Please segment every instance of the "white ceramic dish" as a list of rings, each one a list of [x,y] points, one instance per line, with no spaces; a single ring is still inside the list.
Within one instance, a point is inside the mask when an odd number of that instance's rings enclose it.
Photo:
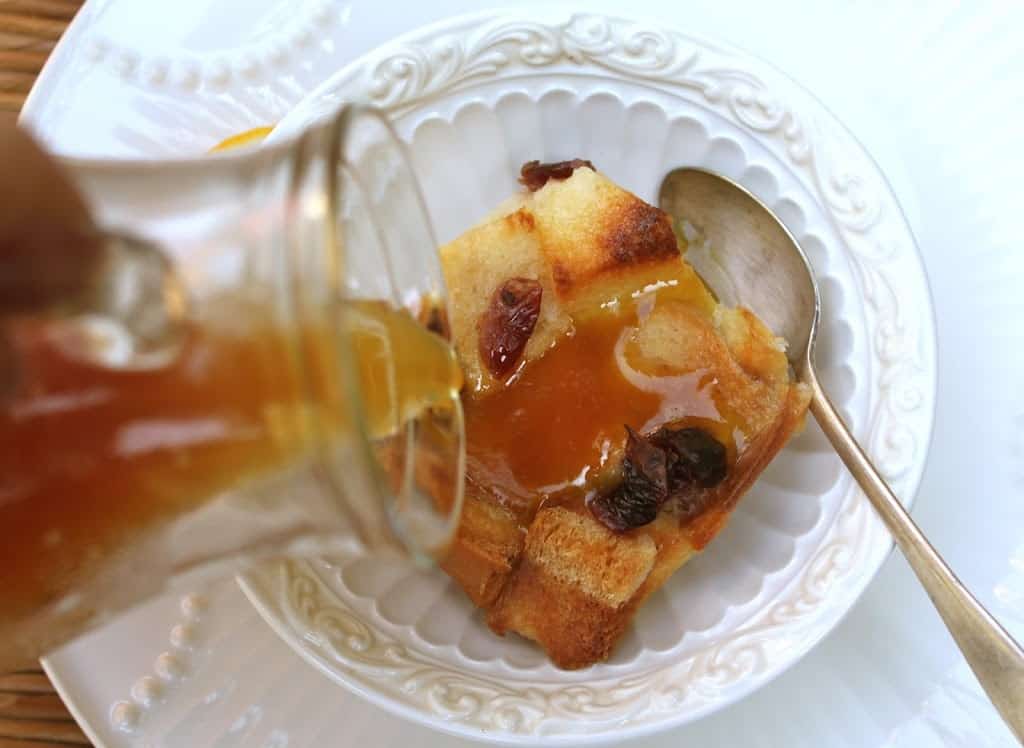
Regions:
[[[41,82],[25,116],[54,145],[63,151],[155,156],[197,152],[233,131],[276,118],[357,50],[382,40],[422,18],[437,18],[469,4],[445,0],[370,19],[361,3],[336,7],[326,23],[312,24],[316,3],[283,6],[274,0],[217,5],[216,13],[205,0],[182,0],[170,26],[153,17],[142,23],[131,2],[89,3]],[[235,590],[222,586],[210,592],[197,621],[184,620],[176,597],[159,601],[49,658],[47,665],[83,723],[100,745],[323,745],[337,742],[400,745],[431,739],[424,729],[386,718],[380,711],[324,683],[259,624]],[[774,686],[718,715],[642,744],[674,746],[682,740],[705,744],[826,745],[838,741],[875,746],[888,735],[893,745],[946,745],[954,731],[967,745],[1000,744],[1000,727],[959,669],[944,673],[956,656],[913,583],[896,560],[868,598],[828,642]],[[951,205],[941,187],[942,164],[966,166],[973,149],[967,118],[946,117],[927,128],[943,146],[940,160],[900,128],[925,118],[886,119],[851,104],[858,98],[833,97],[838,82],[849,91],[883,69],[884,49],[906,49],[906,39],[836,5],[798,31],[782,22],[784,7],[730,17],[726,7],[697,2],[674,26],[694,21],[781,60],[832,98],[826,99],[867,134],[910,206],[931,206],[917,217],[929,247],[955,236],[961,249],[954,264],[933,253],[929,266],[942,291],[987,288],[986,295],[956,296],[956,320],[1014,308],[1005,286],[1024,266],[1007,253],[993,265],[962,263],[959,256],[989,256],[1011,232],[988,199],[982,212],[964,193]],[[1012,447],[1020,403],[1006,396],[1022,364],[993,343],[1013,337],[990,315],[982,330],[946,324],[943,340],[954,361],[973,359],[988,373],[980,404],[994,417],[981,434],[961,407],[950,406],[937,442],[940,457],[923,508],[923,520],[960,571],[1010,627],[1021,616],[1019,575],[1006,577],[1006,560],[1015,543],[1014,508],[1000,501],[1020,472]],[[923,55],[907,57],[881,98],[912,87],[925,113],[931,100],[948,100],[949,88]],[[958,10],[955,20],[918,33],[950,53],[968,43],[964,38],[988,25],[986,11],[972,9],[972,23]],[[870,28],[881,50],[875,67],[836,65],[849,35],[860,39]],[[971,512],[971,521],[988,540],[982,547],[972,543],[956,520],[966,488],[988,498],[988,512]],[[953,86],[978,117],[996,106],[976,90]],[[170,71],[203,72],[155,80],[141,74],[152,61],[168,63]],[[944,382],[958,394],[969,387],[948,356]],[[985,443],[988,471],[971,473],[973,445]],[[676,14],[672,5],[637,1],[638,12]],[[1014,46],[1009,38],[987,45],[993,59]],[[896,9],[892,28],[915,15],[912,8]],[[248,112],[237,104],[261,96],[264,108]],[[893,154],[902,154],[916,170],[911,179]],[[995,126],[985,131],[991,144],[1005,142]],[[800,64],[798,48],[817,58],[815,64]],[[246,60],[260,63],[252,76],[243,73]],[[968,196],[986,194],[967,178]],[[274,50],[307,50],[275,58]],[[1005,171],[989,169],[986,182]],[[983,71],[987,56],[971,68]]]
[[[912,236],[886,180],[856,142],[812,98],[762,62],[693,36],[606,16],[552,12],[527,15],[477,14],[412,33],[353,63],[316,89],[278,127],[287,134],[346,100],[367,100],[392,112],[400,135],[408,142],[441,242],[455,237],[515,190],[518,165],[530,159],[588,158],[613,179],[651,201],[666,170],[685,163],[720,170],[751,189],[784,218],[812,260],[823,291],[825,309],[820,364],[827,386],[886,475],[904,496],[913,497],[929,443],[934,397],[934,331],[928,291]],[[677,576],[642,609],[631,632],[608,663],[570,673],[554,669],[539,649],[516,637],[497,638],[445,575],[382,556],[347,556],[268,567],[243,577],[243,589],[278,633],[327,676],[400,714],[457,734],[503,741],[619,740],[691,720],[735,701],[786,668],[816,643],[849,608],[888,552],[890,540],[818,431],[813,426],[772,464],[709,550]]]

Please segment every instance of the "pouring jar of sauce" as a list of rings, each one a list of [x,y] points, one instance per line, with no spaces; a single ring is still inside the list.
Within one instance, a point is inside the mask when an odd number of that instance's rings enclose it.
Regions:
[[[462,497],[464,435],[458,395],[462,378],[445,335],[444,289],[432,229],[402,145],[378,112],[349,106],[293,141],[177,162],[64,161],[99,230],[87,237],[97,248],[87,262],[43,263],[15,244],[6,259],[8,299],[37,288],[60,291],[41,309],[2,303],[0,423],[0,666],[37,654],[183,576],[236,569],[240,560],[324,550],[333,543],[396,544],[424,557],[440,553],[457,524]]]

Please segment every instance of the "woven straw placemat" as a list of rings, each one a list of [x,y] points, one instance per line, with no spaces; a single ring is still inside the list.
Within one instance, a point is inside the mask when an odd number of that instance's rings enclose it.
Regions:
[[[35,79],[53,48],[81,5],[82,0],[0,0],[0,114],[5,124],[14,121]]]
[[[0,121],[5,127],[13,124],[35,79],[53,48],[81,5],[81,0],[0,0]],[[42,670],[34,670],[0,675],[0,748],[63,748],[90,744],[67,710]]]
[[[0,674],[0,748],[48,748],[91,745],[70,714],[44,673],[40,671],[25,671],[11,674]]]

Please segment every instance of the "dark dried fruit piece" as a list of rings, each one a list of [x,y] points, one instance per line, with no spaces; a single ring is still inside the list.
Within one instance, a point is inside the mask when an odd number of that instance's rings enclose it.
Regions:
[[[520,358],[535,327],[541,309],[542,287],[538,281],[525,278],[511,278],[503,283],[494,293],[487,309],[478,322],[479,353],[487,368],[495,378],[503,378],[511,372]]]
[[[628,435],[623,466],[623,487],[635,495],[647,497],[660,506],[668,496],[669,488],[667,469],[667,458],[665,450],[626,426]]]
[[[715,486],[725,478],[727,471],[727,452],[725,446],[704,430],[697,428],[671,429],[665,426],[651,437],[651,441],[666,451],[668,464],[669,488],[671,492],[690,484],[695,484],[703,489]]]
[[[620,487],[609,493],[596,495],[590,502],[589,507],[596,519],[610,529],[616,532],[622,532],[648,524],[656,519],[659,507],[657,503],[651,502],[641,497],[632,494]]]
[[[450,341],[451,334],[447,311],[445,307],[439,304],[433,298],[425,306],[420,309],[418,317],[419,321],[428,330]]]
[[[673,500],[681,519],[690,519],[703,511],[711,497],[706,490],[723,481],[727,471],[727,455],[725,447],[707,432],[697,428],[672,429],[665,426],[650,437],[641,436],[626,425],[628,435],[622,469],[622,482],[613,490],[594,497],[589,506],[594,516],[608,528],[620,532],[645,525],[653,521],[662,505],[669,500]]]
[[[595,517],[609,528],[619,532],[647,524],[654,520],[661,506],[669,496],[666,451],[626,426],[628,436],[623,464],[623,481],[613,491],[599,495],[591,501],[590,508]]]
[[[672,511],[679,520],[685,522],[698,516],[704,512],[712,502],[714,495],[711,491],[699,488],[694,483],[689,486],[680,488],[670,496]]]
[[[595,166],[588,160],[574,159],[567,161],[542,163],[536,160],[527,162],[521,167],[519,182],[533,192],[542,188],[550,178],[562,180],[571,177],[576,168],[587,167],[593,170]]]

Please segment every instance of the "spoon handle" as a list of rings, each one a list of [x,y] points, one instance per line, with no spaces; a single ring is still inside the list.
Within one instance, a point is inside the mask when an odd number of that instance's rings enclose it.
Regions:
[[[813,391],[810,409],[829,440],[882,519],[928,594],[986,693],[1018,740],[1024,743],[1024,651],[963,585],[924,536],[847,428],[810,368],[809,385]]]

